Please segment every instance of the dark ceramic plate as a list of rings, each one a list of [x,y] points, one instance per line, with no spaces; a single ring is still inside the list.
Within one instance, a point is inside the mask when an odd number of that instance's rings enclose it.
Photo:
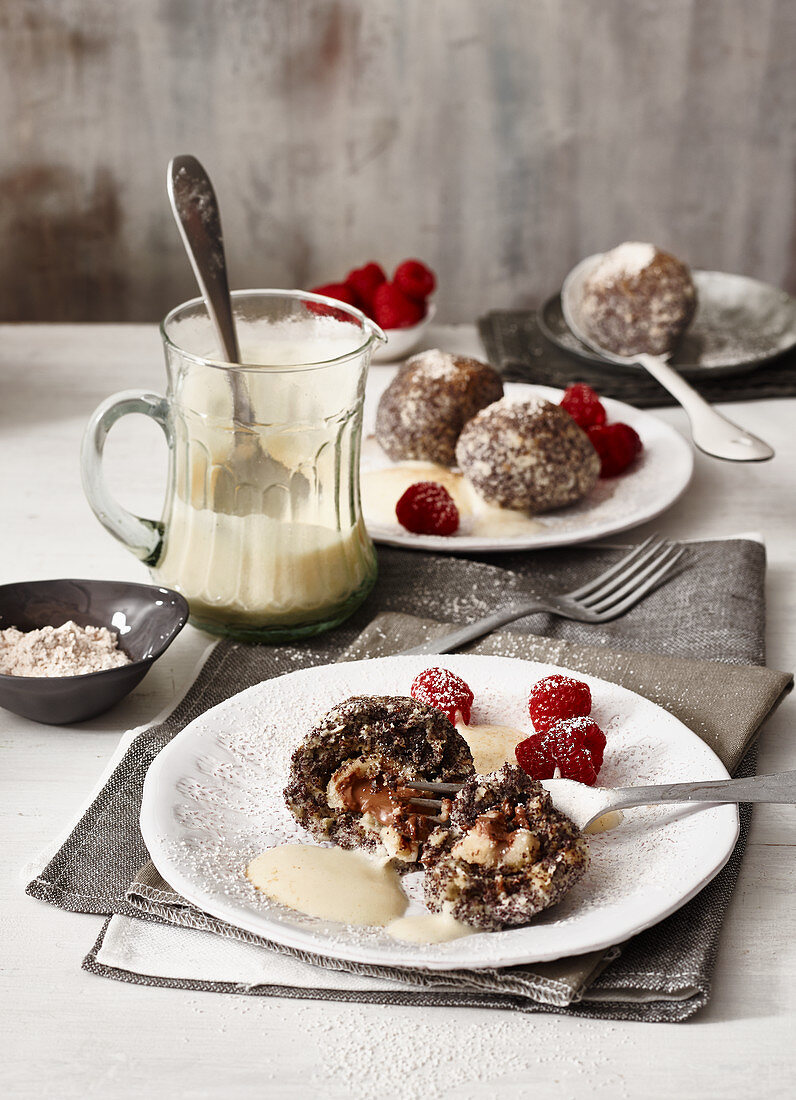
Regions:
[[[58,627],[71,620],[81,626],[104,626],[117,633],[119,646],[132,660],[131,664],[84,675],[63,677],[28,677],[0,674],[0,706],[35,721],[56,725],[83,721],[102,713],[126,696],[144,677],[153,663],[162,655],[186,623],[189,612],[187,602],[179,593],[162,587],[115,581],[63,579],[12,583],[0,586],[0,630],[13,626],[25,631],[51,626]]]
[[[698,307],[693,321],[670,362],[685,378],[716,377],[746,371],[769,362],[796,346],[796,300],[784,291],[749,277],[727,273],[696,270],[692,272],[698,295]],[[537,316],[539,326],[546,338],[563,351],[583,361],[616,371],[636,371],[643,369],[634,364],[624,365],[607,361],[579,341],[568,327],[562,313],[560,295],[556,294],[539,309]]]

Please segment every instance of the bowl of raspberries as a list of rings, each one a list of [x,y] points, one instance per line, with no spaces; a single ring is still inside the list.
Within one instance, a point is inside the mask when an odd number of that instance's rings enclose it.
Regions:
[[[374,349],[373,361],[392,361],[408,355],[417,345],[435,313],[435,306],[429,300],[436,287],[436,276],[428,266],[415,259],[407,259],[399,263],[390,280],[379,263],[370,262],[349,272],[344,281],[313,287],[311,292],[341,301],[360,309],[383,329],[388,342]]]

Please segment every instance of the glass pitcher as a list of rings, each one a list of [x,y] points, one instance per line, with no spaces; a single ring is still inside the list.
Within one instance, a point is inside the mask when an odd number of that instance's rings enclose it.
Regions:
[[[113,395],[94,412],[84,436],[82,455],[83,484],[90,506],[106,528],[149,566],[154,580],[180,592],[189,600],[192,622],[203,629],[252,641],[277,642],[308,637],[338,625],[360,605],[376,581],[376,554],[363,522],[359,490],[359,465],[365,380],[373,345],[385,335],[370,319],[349,305],[300,291],[260,290],[232,293],[242,364],[224,363],[213,325],[200,298],[176,307],[161,324],[168,378],[167,397],[136,391]],[[102,476],[101,459],[107,433],[120,416],[134,412],[148,414],[160,424],[169,445],[169,480],[161,522],[132,516],[110,496]]]

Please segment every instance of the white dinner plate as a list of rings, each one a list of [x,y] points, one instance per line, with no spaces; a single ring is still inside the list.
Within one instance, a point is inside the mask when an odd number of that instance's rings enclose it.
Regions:
[[[334,704],[354,694],[407,695],[414,676],[429,664],[429,658],[405,655],[302,670],[259,684],[213,708],[188,725],[155,759],[146,777],[141,814],[142,837],[161,876],[192,903],[211,914],[276,943],[330,957],[379,965],[436,969],[500,967],[559,958],[613,945],[661,920],[696,894],[722,867],[733,849],[739,828],[736,805],[640,808],[626,811],[624,822],[614,831],[590,837],[591,861],[587,874],[560,903],[522,927],[493,933],[480,933],[444,944],[416,945],[393,940],[380,928],[357,928],[306,916],[269,900],[249,883],[243,872],[249,861],[269,846],[290,842],[313,842],[285,808],[282,794],[292,752],[304,735]],[[704,742],[669,713],[630,691],[601,680],[576,674],[591,685],[593,715],[608,739],[600,783],[607,786],[728,778],[725,768]],[[561,669],[516,659],[469,655],[450,655],[436,659],[466,679],[475,693],[472,722],[504,724],[530,730],[527,709],[528,689],[538,678]],[[415,911],[423,908],[421,872],[404,878]]]
[[[491,552],[564,546],[597,539],[635,527],[654,518],[673,505],[689,485],[693,469],[693,450],[691,444],[672,427],[649,413],[610,398],[601,398],[606,410],[608,422],[625,422],[641,437],[644,451],[631,471],[614,478],[600,480],[589,495],[574,505],[535,517],[543,527],[541,531],[506,537],[471,536],[465,532],[448,537],[416,535],[404,529],[397,521],[386,524],[365,513],[366,526],[374,541],[390,545],[453,553],[478,551]],[[375,439],[375,423],[378,400],[393,376],[381,378],[370,376],[365,404],[361,469],[365,472],[393,465]],[[536,393],[557,404],[564,390],[521,383],[504,383],[506,397],[524,398]]]

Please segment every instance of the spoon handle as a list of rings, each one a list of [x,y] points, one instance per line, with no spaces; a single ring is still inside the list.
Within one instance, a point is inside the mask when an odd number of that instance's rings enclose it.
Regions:
[[[698,393],[663,359],[654,355],[640,354],[633,359],[650,372],[656,379],[683,407],[689,418],[694,442],[699,449],[712,456],[730,461],[762,461],[773,458],[775,452],[769,445],[719,413]]]
[[[227,361],[233,363],[241,361],[231,308],[227,270],[218,202],[210,179],[198,159],[191,155],[180,155],[173,158],[169,164],[167,180],[168,192],[175,218],[208,310],[220,336]]]
[[[233,364],[240,363],[241,359],[232,309],[218,202],[210,179],[201,163],[193,155],[178,155],[170,161],[167,176],[167,188],[174,215],[207,309],[216,329],[226,361]],[[233,419],[237,425],[251,426],[255,419],[244,379],[233,370],[227,372],[233,398]],[[237,446],[251,446],[251,440],[241,432]]]
[[[605,794],[610,794],[610,809],[622,809],[634,806],[673,802],[735,802],[796,803],[796,770],[770,775],[756,775],[746,778],[660,785],[641,787],[619,788]]]

